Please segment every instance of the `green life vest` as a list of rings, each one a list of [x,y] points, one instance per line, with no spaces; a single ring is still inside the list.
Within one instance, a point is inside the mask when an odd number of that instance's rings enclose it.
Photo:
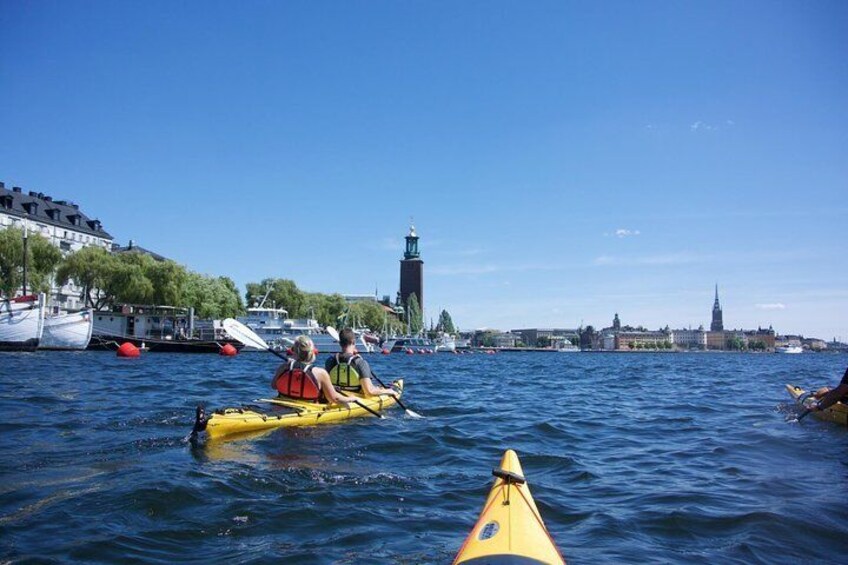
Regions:
[[[352,364],[355,359],[361,356],[357,354],[354,355],[346,362],[340,358],[340,354],[335,354],[336,363],[329,372],[330,379],[333,385],[345,391],[357,392],[361,391],[360,374]]]

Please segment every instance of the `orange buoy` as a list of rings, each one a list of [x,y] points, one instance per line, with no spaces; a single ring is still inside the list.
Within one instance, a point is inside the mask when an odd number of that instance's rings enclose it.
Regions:
[[[224,356],[231,357],[237,355],[238,351],[232,344],[228,343],[221,347],[219,351],[219,355]]]
[[[411,348],[407,348],[409,349],[406,349],[406,354],[410,355],[415,353],[414,352]]]
[[[117,350],[117,356],[125,358],[136,358],[140,357],[140,349],[133,344],[129,342],[125,342],[121,344]]]
[[[391,352],[389,350],[384,348],[381,352],[383,355],[387,355]]]

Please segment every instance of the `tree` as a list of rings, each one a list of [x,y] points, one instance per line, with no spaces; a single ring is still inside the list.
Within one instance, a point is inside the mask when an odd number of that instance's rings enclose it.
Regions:
[[[452,334],[456,333],[456,329],[450,315],[446,310],[442,310],[440,314],[438,322],[436,328],[437,331],[443,332],[448,334]]]
[[[259,283],[247,283],[246,303],[250,306],[258,305],[267,295],[266,306],[272,303],[277,307],[286,309],[292,318],[304,318],[310,313],[305,306],[306,294],[298,288],[294,281],[287,279],[266,278]]]
[[[180,301],[185,307],[194,307],[196,316],[200,318],[219,318],[235,317],[243,313],[244,308],[240,294],[234,282],[227,277],[210,277],[196,273],[188,272]]]
[[[111,277],[114,270],[115,260],[111,254],[102,248],[92,246],[84,248],[67,256],[58,267],[56,275],[57,284],[64,285],[71,279],[81,288],[80,297],[86,305],[95,309],[99,309],[111,302],[113,297],[106,292],[106,281]]]
[[[27,244],[27,292],[50,292],[52,275],[54,270],[61,260],[61,252],[45,238],[36,233],[29,233]],[[13,227],[9,227],[0,231],[0,290],[6,296],[11,297],[23,286],[23,230]]]
[[[424,326],[423,317],[416,294],[411,292],[407,300],[407,306],[406,317],[410,332],[413,335],[417,335],[422,331]]]

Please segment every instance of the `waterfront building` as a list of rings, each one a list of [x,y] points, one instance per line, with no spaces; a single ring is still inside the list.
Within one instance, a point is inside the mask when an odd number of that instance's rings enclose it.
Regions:
[[[673,343],[677,348],[687,350],[702,350],[707,349],[707,333],[701,325],[698,329],[677,329],[673,330]]]
[[[73,202],[64,200],[54,200],[51,196],[35,191],[24,192],[22,188],[16,186],[9,190],[0,181],[0,229],[8,227],[24,228],[25,223],[30,233],[37,233],[46,238],[65,255],[88,246],[98,246],[110,251],[113,244],[113,237],[103,229],[100,221],[89,217],[81,211],[79,205]],[[71,280],[67,285],[59,286],[54,284],[50,293],[49,302],[56,308],[74,310],[84,308],[84,303],[80,298],[81,290]]]
[[[423,287],[423,261],[420,257],[420,253],[418,247],[418,237],[416,233],[414,225],[411,224],[409,234],[405,237],[406,245],[404,257],[400,262],[400,285],[399,298],[401,304],[406,311],[409,296],[414,293],[417,298],[421,311],[424,312]]]
[[[627,351],[637,349],[661,349],[672,344],[674,339],[673,332],[667,329],[655,331],[645,330],[633,330],[621,331],[615,334],[615,349],[621,351]]]
[[[717,283],[715,289],[715,298],[713,307],[712,312],[712,319],[710,329],[711,332],[719,332],[723,331],[723,315],[719,300]]]
[[[517,336],[521,343],[528,347],[552,347],[556,348],[569,343],[573,343],[572,340],[579,340],[580,336],[580,329],[552,328],[529,328],[527,329],[514,329],[509,332]]]

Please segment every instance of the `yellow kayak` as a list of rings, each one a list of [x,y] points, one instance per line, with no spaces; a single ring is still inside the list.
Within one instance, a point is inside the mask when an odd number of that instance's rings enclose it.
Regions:
[[[218,409],[208,415],[198,406],[192,437],[196,438],[198,434],[203,433],[210,439],[269,430],[282,427],[304,426],[335,423],[353,418],[366,416],[375,417],[365,407],[378,413],[396,404],[396,398],[391,395],[383,395],[367,398],[358,394],[348,393],[352,396],[358,396],[360,405],[352,403],[349,407],[337,404],[325,404],[280,398],[259,400],[268,407],[255,405]],[[403,379],[395,382],[398,398],[403,394]]]
[[[457,554],[453,564],[484,565],[519,565],[564,564],[565,562],[545,526],[529,490],[517,454],[508,449],[504,454],[499,468],[492,470],[496,479],[477,522]]]
[[[842,402],[838,402],[825,410],[812,412],[812,415],[819,419],[826,421],[834,422],[839,424],[848,426],[848,406]],[[786,384],[786,389],[801,408],[805,408],[805,402],[810,396],[808,392],[796,386],[790,384]]]

